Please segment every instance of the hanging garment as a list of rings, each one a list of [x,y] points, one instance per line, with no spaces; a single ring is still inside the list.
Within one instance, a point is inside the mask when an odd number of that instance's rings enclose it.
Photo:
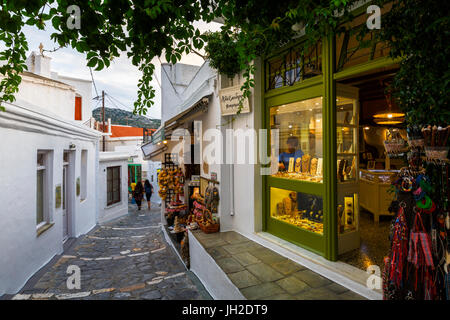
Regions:
[[[410,236],[409,246],[408,261],[412,263],[415,267],[431,267],[431,269],[434,269],[434,265],[432,255],[431,244],[431,240],[429,235],[426,231],[423,225],[422,219],[419,211],[417,211],[414,223],[414,227],[411,231]],[[420,223],[420,229],[417,223],[418,219]]]
[[[411,264],[414,277],[414,288],[417,292],[419,286],[422,289],[423,299],[428,300],[433,300],[436,295],[436,289],[434,285],[433,273],[434,267],[432,252],[432,248],[430,236],[426,231],[423,225],[420,210],[416,210],[416,214],[413,227],[410,234],[408,260]]]
[[[406,264],[406,259],[408,251],[408,229],[404,212],[404,208],[405,204],[403,202],[400,206],[398,214],[396,220],[394,224],[394,228],[391,251],[390,267],[389,272],[389,280],[398,288],[403,288],[403,277],[404,267]]]

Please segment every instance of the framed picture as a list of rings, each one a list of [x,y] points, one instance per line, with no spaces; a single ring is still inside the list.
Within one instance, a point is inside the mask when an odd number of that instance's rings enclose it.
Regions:
[[[369,162],[368,160],[367,169],[371,170],[372,168],[372,170],[375,169],[375,162],[374,160],[370,160]]]

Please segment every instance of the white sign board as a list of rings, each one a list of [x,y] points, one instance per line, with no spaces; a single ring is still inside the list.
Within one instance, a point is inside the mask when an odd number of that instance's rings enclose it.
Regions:
[[[240,86],[235,86],[233,87],[226,88],[219,91],[219,95],[221,108],[221,112],[222,116],[232,115],[236,114],[239,108],[239,102],[242,98],[243,95],[240,89]],[[240,113],[249,113],[250,111],[249,102],[247,98],[243,100],[243,107]]]

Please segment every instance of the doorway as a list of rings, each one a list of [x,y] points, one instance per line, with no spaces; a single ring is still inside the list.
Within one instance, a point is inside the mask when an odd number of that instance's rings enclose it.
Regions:
[[[337,85],[351,86],[357,88],[359,92],[358,102],[359,108],[359,115],[357,125],[357,132],[355,136],[356,148],[357,177],[359,208],[359,225],[360,247],[340,253],[339,260],[365,271],[371,266],[376,265],[383,269],[383,258],[388,254],[390,245],[389,238],[390,225],[393,215],[388,209],[395,195],[390,193],[391,183],[399,169],[407,164],[403,157],[395,158],[387,156],[384,146],[384,141],[389,135],[396,134],[406,138],[406,131],[403,123],[380,123],[374,115],[389,109],[397,110],[386,89],[396,72],[396,68],[387,68],[383,70],[376,70],[337,81]],[[344,203],[343,210],[347,209]],[[338,165],[338,178],[340,174]]]
[[[71,195],[73,195],[73,177],[72,173],[73,165],[72,154],[69,150],[64,152],[63,161],[62,188],[62,211],[63,233],[63,243],[67,241],[71,237],[72,233],[71,231],[72,225],[72,202]]]

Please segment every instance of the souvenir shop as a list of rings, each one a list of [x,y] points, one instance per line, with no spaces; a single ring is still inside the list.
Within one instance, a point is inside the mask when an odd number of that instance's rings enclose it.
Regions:
[[[215,165],[210,165],[202,160],[200,163],[195,163],[195,150],[200,150],[203,146],[201,133],[194,134],[196,129],[193,121],[198,121],[204,126],[204,130],[211,126],[216,126],[215,116],[217,111],[210,97],[206,96],[200,99],[190,107],[166,121],[159,141],[155,140],[155,147],[162,151],[157,155],[161,162],[161,169],[158,174],[157,181],[159,189],[158,193],[162,201],[162,221],[175,248],[179,253],[186,266],[189,267],[189,242],[187,229],[194,230],[200,229],[206,233],[219,232],[219,186],[220,168]]]
[[[338,36],[326,38],[305,50],[300,40],[264,60],[264,79],[262,115],[263,128],[270,129],[268,149],[272,155],[271,175],[263,176],[263,230],[333,261],[341,261],[365,271],[372,265],[379,266],[383,277],[384,299],[422,299],[447,300],[449,249],[449,163],[448,159],[450,123],[430,123],[407,127],[404,113],[398,108],[388,89],[400,62],[388,58],[389,49],[380,43],[371,48],[359,48],[355,36],[346,33]],[[352,22],[355,26],[365,22],[363,15]]]

